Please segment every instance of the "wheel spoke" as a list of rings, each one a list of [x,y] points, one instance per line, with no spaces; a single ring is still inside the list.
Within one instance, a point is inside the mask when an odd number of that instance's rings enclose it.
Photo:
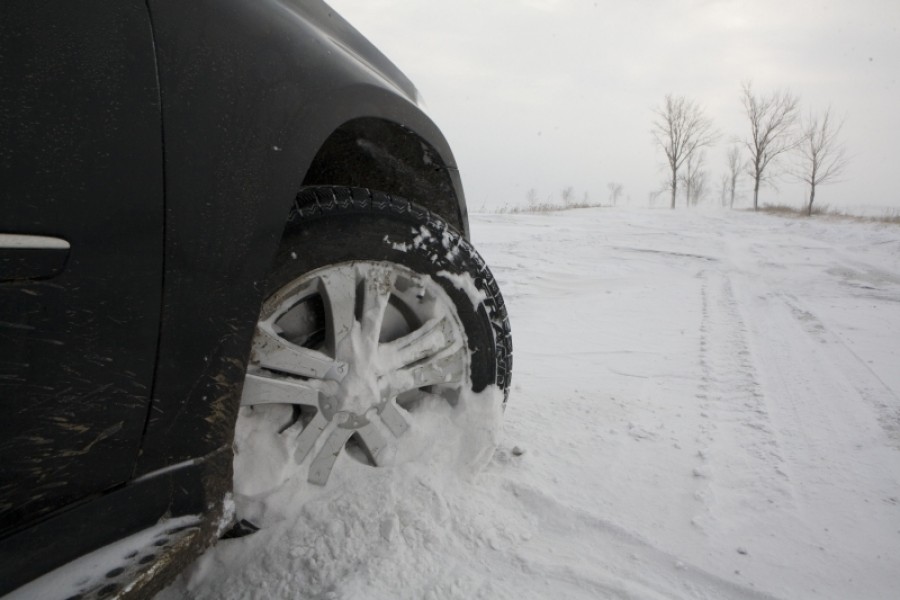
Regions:
[[[394,401],[388,401],[385,405],[380,414],[382,421],[395,437],[400,437],[407,431],[410,425],[403,411],[396,405]]]
[[[365,448],[368,455],[376,466],[380,464],[380,459],[382,451],[386,448],[388,444],[384,436],[375,424],[371,422],[357,431],[357,432]]]
[[[322,447],[312,462],[309,469],[308,482],[317,485],[325,485],[329,477],[338,456],[348,440],[354,432],[354,430],[340,427],[333,427]]]
[[[322,284],[326,315],[328,322],[327,335],[328,345],[338,359],[349,355],[349,348],[345,351],[343,342],[350,334],[356,321],[355,314],[357,287],[357,277],[355,267],[342,267],[321,276],[320,280]]]
[[[262,323],[258,326],[254,342],[254,359],[261,366],[268,369],[314,379],[341,380],[348,370],[345,362],[337,361],[318,351],[294,345],[277,335],[268,323]]]
[[[269,404],[290,404],[315,407],[318,405],[319,391],[313,382],[291,381],[253,374],[247,374],[245,378],[241,400],[241,406],[247,406]]]
[[[383,344],[380,350],[384,367],[389,371],[396,370],[437,354],[454,344],[456,340],[453,329],[453,324],[448,318],[444,317],[440,319],[431,319],[421,327],[401,338],[389,343]]]
[[[386,306],[389,300],[393,286],[395,275],[387,269],[379,268],[373,268],[366,271],[361,319],[362,338],[367,346],[366,350],[373,353],[377,348]]]
[[[386,396],[392,398],[406,391],[432,385],[445,384],[455,384],[461,382],[464,371],[465,349],[460,347],[454,354],[433,356],[425,361],[410,367],[399,369],[383,377]]]
[[[329,424],[329,421],[323,416],[321,412],[317,412],[313,419],[303,430],[297,438],[294,456],[296,464],[301,464],[313,448],[317,441]]]

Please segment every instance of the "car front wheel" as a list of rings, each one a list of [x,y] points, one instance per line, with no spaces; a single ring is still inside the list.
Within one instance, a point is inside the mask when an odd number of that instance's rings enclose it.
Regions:
[[[494,385],[494,393],[477,395],[481,401],[505,404],[511,373],[511,340],[505,306],[491,273],[468,241],[443,220],[419,206],[384,194],[356,188],[306,188],[298,197],[273,266],[255,335],[235,436],[235,492],[252,497],[277,486],[301,467],[310,483],[324,486],[342,452],[374,466],[382,463],[413,423],[418,412],[442,404],[456,407],[468,392],[479,393]]]

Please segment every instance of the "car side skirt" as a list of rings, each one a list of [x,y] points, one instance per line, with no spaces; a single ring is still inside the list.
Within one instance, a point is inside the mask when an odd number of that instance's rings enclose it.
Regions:
[[[147,598],[154,593],[216,539],[223,513],[223,499],[231,486],[232,460],[230,447],[221,449],[209,456],[148,475],[120,488],[50,516],[36,525],[7,537],[0,542],[0,597],[42,575],[97,549],[167,520],[187,515],[198,515],[198,521],[187,530],[172,533],[160,546],[152,560],[124,569],[129,557],[122,557],[122,564],[111,565],[109,569],[122,568],[127,576],[127,586],[123,585],[117,598]],[[116,585],[114,577],[105,585]],[[72,590],[73,594],[90,590]],[[141,555],[129,558],[140,560]]]

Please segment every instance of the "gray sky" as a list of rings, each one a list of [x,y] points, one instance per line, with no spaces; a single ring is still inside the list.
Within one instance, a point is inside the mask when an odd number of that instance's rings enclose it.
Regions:
[[[722,133],[720,144],[707,150],[707,169],[715,200],[729,140],[746,135],[748,127],[740,103],[740,82],[751,80],[757,93],[787,87],[800,96],[804,111],[831,108],[846,119],[843,137],[852,161],[841,182],[818,189],[816,202],[836,207],[886,206],[900,209],[898,185],[900,155],[900,0],[451,0],[329,0],[330,4],[368,37],[412,79],[424,97],[426,108],[450,141],[462,173],[471,210],[524,203],[529,188],[536,188],[539,198],[557,200],[564,186],[573,186],[580,200],[586,191],[592,201],[606,201],[608,181],[622,183],[631,204],[647,206],[649,194],[663,185],[663,157],[650,138],[652,112],[669,92],[701,102]],[[801,204],[807,195],[804,188],[786,181],[761,193],[761,200]],[[742,192],[749,203],[749,189],[745,178]]]

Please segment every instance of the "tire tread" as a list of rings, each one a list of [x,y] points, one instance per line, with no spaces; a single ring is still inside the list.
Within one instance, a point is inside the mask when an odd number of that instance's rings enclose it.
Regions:
[[[512,371],[512,341],[507,309],[494,276],[482,258],[467,239],[447,222],[427,209],[407,200],[383,192],[362,188],[323,186],[313,186],[302,189],[297,195],[288,220],[288,227],[300,227],[317,219],[355,213],[384,213],[407,218],[411,221],[425,226],[431,234],[429,240],[434,244],[435,261],[448,270],[458,273],[468,272],[473,275],[475,287],[485,295],[483,304],[493,330],[496,364],[495,383],[504,393],[504,405],[508,397]]]

